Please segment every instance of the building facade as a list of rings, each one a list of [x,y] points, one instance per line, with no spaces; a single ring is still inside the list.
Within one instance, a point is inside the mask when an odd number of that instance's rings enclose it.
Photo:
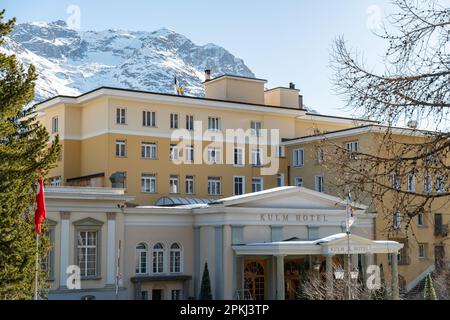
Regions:
[[[302,97],[293,84],[286,88],[265,89],[265,80],[225,75],[205,82],[205,98],[197,98],[103,87],[78,97],[58,96],[37,105],[38,120],[45,125],[53,138],[59,135],[63,151],[56,168],[51,171],[48,180],[52,206],[50,221],[54,243],[51,298],[113,297],[117,268],[123,273],[120,284],[119,297],[131,299],[198,298],[199,278],[206,261],[210,268],[214,297],[218,299],[230,299],[248,294],[243,276],[250,272],[246,265],[264,271],[264,277],[254,276],[253,281],[264,279],[264,293],[255,293],[254,285],[250,296],[268,299],[292,297],[291,285],[283,280],[282,267],[288,261],[311,268],[315,262],[331,265],[327,248],[338,244],[342,226],[345,216],[345,209],[332,213],[331,202],[338,203],[337,199],[325,194],[340,196],[327,188],[327,179],[333,174],[320,165],[312,148],[320,140],[313,138],[320,133],[337,134],[339,139],[355,141],[362,147],[372,145],[374,137],[363,130],[378,124],[370,121],[313,114],[303,109]],[[427,257],[423,258],[423,245],[420,257],[411,254],[409,265],[386,256],[406,247],[393,240],[386,252],[378,250],[376,241],[390,240],[380,231],[382,221],[374,214],[360,213],[362,225],[355,227],[354,245],[366,248],[353,263],[361,267],[369,262],[394,267],[404,279],[408,288],[414,287],[434,266],[434,248],[438,244],[431,228],[420,227],[421,241],[427,244]],[[66,290],[67,273],[63,272],[70,265],[84,265],[82,291]],[[305,187],[318,192],[302,189],[283,190],[282,196],[296,190],[298,198],[281,204],[274,195],[286,186]],[[314,216],[317,210],[326,210],[318,215],[324,220],[303,220],[302,214]],[[228,197],[243,197],[248,203],[224,206],[236,200]],[[252,201],[260,197],[267,199],[255,205]],[[114,261],[118,255],[121,259],[119,268]],[[321,207],[324,200],[328,198],[328,206]],[[449,222],[444,212],[443,225]],[[300,201],[298,207],[290,201]],[[320,244],[312,242],[325,238]]]

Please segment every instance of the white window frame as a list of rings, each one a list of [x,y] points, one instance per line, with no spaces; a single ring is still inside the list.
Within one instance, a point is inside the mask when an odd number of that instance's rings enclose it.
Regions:
[[[59,132],[59,118],[60,117],[56,116],[52,118],[52,133],[55,134]]]
[[[157,193],[157,183],[156,174],[141,174],[141,192],[143,193],[147,193],[152,194]]]
[[[180,192],[180,188],[179,190],[180,184],[180,179],[178,175],[171,175],[169,179],[169,193],[172,194],[179,194]]]
[[[245,176],[234,176],[233,179],[233,193],[235,196],[240,195],[242,195],[246,193],[245,190]],[[237,184],[240,184],[240,186],[242,189],[242,193],[237,194]],[[236,181],[239,179],[241,181]]]
[[[221,164],[222,162],[222,153],[220,148],[214,147],[208,147],[208,151],[207,149],[208,155],[208,163],[211,164]]]
[[[315,178],[315,191],[322,193],[326,192],[325,191],[324,180],[324,176],[322,175],[316,175]]]
[[[355,153],[358,153],[359,151],[359,141],[351,141],[346,143],[346,148],[349,153],[350,153],[349,156],[350,159],[356,159],[356,157]]]
[[[322,148],[318,148],[317,153],[317,164],[323,164],[324,162],[324,150]]]
[[[186,115],[186,130],[193,131],[194,129],[194,116],[192,115]]]
[[[245,154],[245,149],[241,147],[235,147],[234,149],[233,158],[234,166],[237,167],[242,167],[246,164],[244,164]]]
[[[259,192],[264,190],[264,182],[263,178],[262,178],[256,177],[258,178],[252,178],[252,193]],[[258,186],[259,185],[260,187],[258,191],[257,188],[254,186]]]
[[[170,116],[170,129],[179,129],[179,114],[175,113],[171,113]]]
[[[137,244],[135,248],[136,260],[135,274],[138,275],[143,275],[148,274],[148,249],[147,244],[146,244],[142,242],[142,243]],[[140,248],[140,246],[144,246],[144,249]],[[142,266],[144,263],[144,269]],[[145,262],[142,261],[145,260]]]
[[[178,243],[173,243],[169,249],[169,272],[173,274],[179,274],[183,273],[183,253],[182,246]],[[175,253],[179,255],[179,262],[178,271],[177,268],[176,259],[172,258],[175,257]],[[173,249],[175,245],[179,247],[177,249]]]
[[[143,113],[143,119],[142,124],[143,122],[143,127],[156,127],[156,113],[157,112],[144,110]]]
[[[184,151],[185,149],[185,161],[188,162],[194,162],[194,146],[192,145],[186,145]]]
[[[170,156],[169,154],[170,160],[174,161],[178,161],[179,159],[179,145],[177,144],[171,144],[170,147]]]
[[[400,190],[402,185],[401,176],[394,172],[393,171],[390,175],[391,188],[396,190]]]
[[[263,150],[262,148],[258,148],[256,149],[252,149],[252,166],[256,167],[260,167],[263,166]]]
[[[163,274],[165,271],[165,248],[163,243],[159,242],[153,246],[152,251],[152,273],[155,274]],[[163,248],[155,248],[160,245]]]
[[[185,193],[191,195],[195,194],[195,176],[193,175],[187,175],[185,179]],[[189,190],[190,188],[188,184],[192,187],[192,191]]]
[[[277,187],[284,187],[286,185],[285,182],[285,177],[284,173],[278,173],[277,176]]]
[[[408,192],[415,192],[416,188],[415,189],[416,182],[415,175],[413,174],[408,174],[407,176],[406,183],[406,187]]]
[[[444,193],[445,191],[445,181],[444,177],[440,176],[439,175],[436,179],[436,185],[435,183],[436,192],[439,193]]]
[[[90,278],[97,277],[99,273],[99,235],[99,231],[95,230],[77,230],[77,244],[76,249],[77,247],[76,253],[78,258],[77,259],[78,266],[80,267],[80,274],[82,278]],[[87,255],[88,249],[95,249],[95,255],[94,264],[95,262],[94,274],[88,274],[88,262]],[[86,235],[86,241],[89,237],[89,233],[95,233],[95,245],[91,245],[87,244],[80,244],[79,239],[82,235]],[[80,266],[80,249],[82,252],[84,248],[85,252],[82,256],[84,256],[84,266]]]
[[[142,159],[151,160],[156,160],[157,158],[157,145],[156,143],[148,142],[142,142],[141,145],[141,157]]]
[[[127,123],[127,109],[125,108],[116,108],[116,124],[119,125],[126,125]]]
[[[117,140],[116,141],[116,145],[115,143],[116,149],[116,157],[120,158],[124,158],[127,157],[126,144],[126,140],[119,139]]]
[[[208,194],[214,196],[216,196],[221,195],[222,191],[222,178],[220,177],[208,177]]]
[[[304,159],[305,153],[303,148],[299,148],[301,149],[294,149],[293,152],[293,166],[298,168],[303,167],[304,167]]]
[[[399,230],[401,229],[402,221],[401,213],[400,211],[396,211],[394,214],[393,221],[393,229],[395,230]]]
[[[419,243],[418,246],[418,258],[421,259],[426,259],[426,244],[423,243]]]
[[[284,158],[286,154],[286,150],[285,146],[278,146],[277,151],[277,158]]]
[[[60,187],[61,185],[61,176],[56,176],[58,177],[52,177],[50,182],[50,186],[53,187]]]
[[[262,126],[262,122],[260,121],[251,121],[250,128],[251,126],[251,132],[252,136],[260,137],[261,135]]]
[[[423,227],[425,226],[425,222],[424,217],[425,219],[424,213],[419,213],[417,216],[417,224],[419,227]]]
[[[221,118],[219,117],[214,117],[210,116],[212,117],[208,117],[208,130],[211,131],[220,131],[221,129]]]
[[[298,187],[304,187],[304,181],[303,177],[295,177],[294,182],[295,186]]]
[[[433,190],[433,180],[431,175],[430,174],[426,174],[424,178],[424,191],[427,193],[431,193]]]

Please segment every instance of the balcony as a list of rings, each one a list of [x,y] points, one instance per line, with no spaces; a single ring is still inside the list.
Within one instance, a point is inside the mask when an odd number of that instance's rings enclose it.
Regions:
[[[435,232],[434,232],[436,237],[447,237],[449,234],[449,226],[447,225],[435,225]]]
[[[399,255],[398,260],[398,265],[401,266],[406,266],[411,264],[411,260],[409,256]]]

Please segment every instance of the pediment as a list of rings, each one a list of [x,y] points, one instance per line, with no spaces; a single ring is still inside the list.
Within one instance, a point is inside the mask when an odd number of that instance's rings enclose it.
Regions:
[[[97,220],[93,218],[87,218],[83,219],[73,222],[73,225],[79,227],[85,227],[83,226],[90,227],[99,227],[103,225],[104,223],[104,222]]]

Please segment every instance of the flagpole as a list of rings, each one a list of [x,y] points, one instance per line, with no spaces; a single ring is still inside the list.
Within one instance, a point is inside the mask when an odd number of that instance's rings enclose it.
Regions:
[[[36,252],[35,271],[35,290],[34,298],[37,302],[38,298],[38,293],[39,269],[39,235],[40,234],[36,233]]]

